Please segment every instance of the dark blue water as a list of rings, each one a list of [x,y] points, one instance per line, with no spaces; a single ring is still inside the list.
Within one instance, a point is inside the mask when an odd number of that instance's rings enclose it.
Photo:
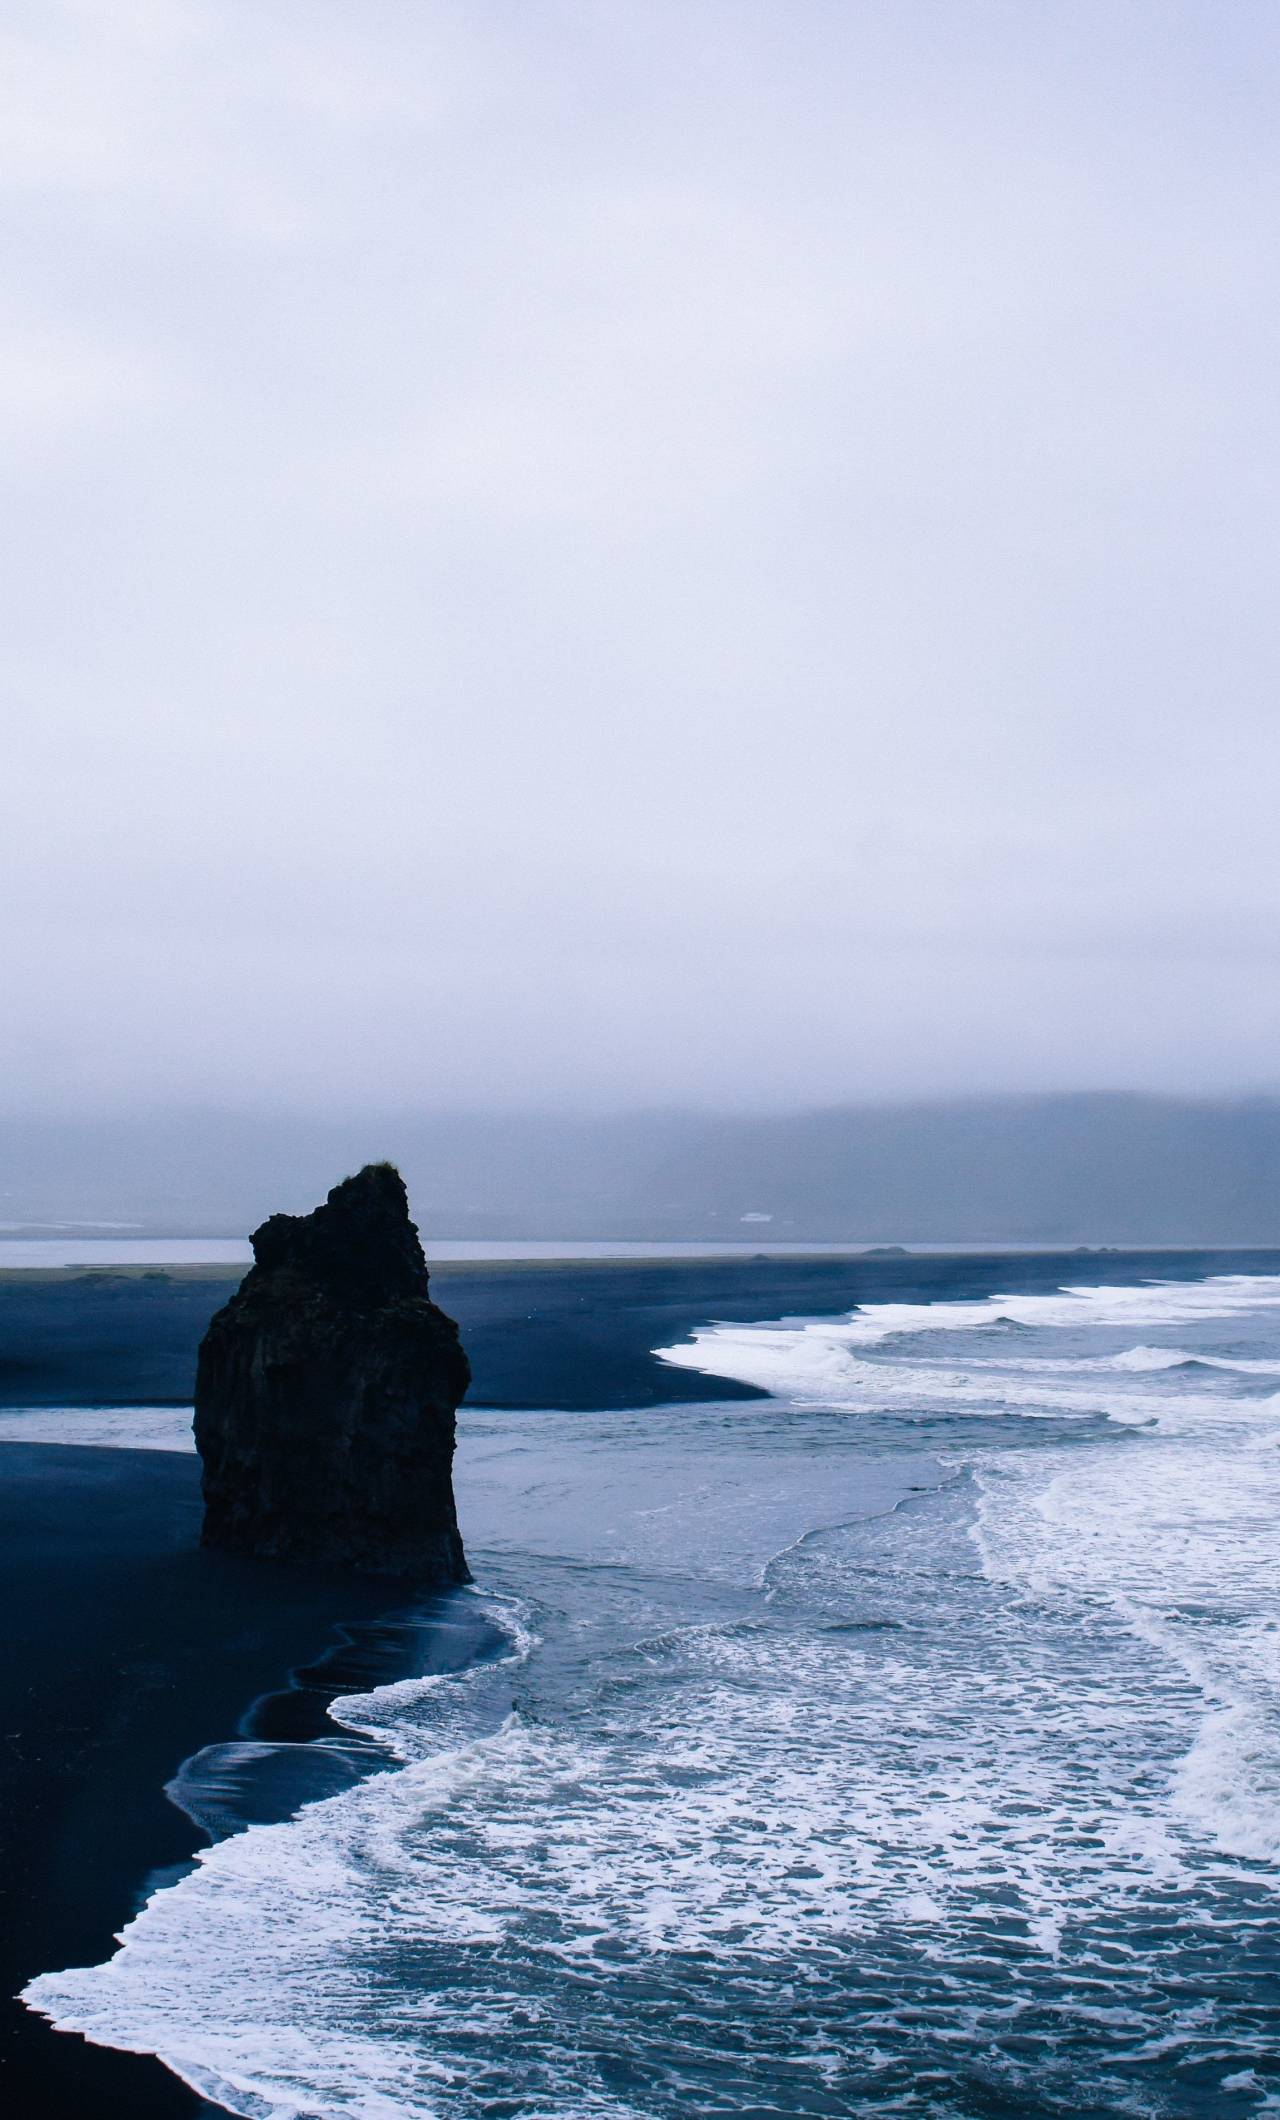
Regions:
[[[486,1654],[334,1705],[346,1739],[378,1747],[386,1769],[278,1824],[257,1824],[217,1843],[193,1874],[152,1897],[109,1966],[42,1978],[31,1999],[96,2039],[155,2050],[208,2095],[244,2114],[509,2116],[843,2115],[1242,2115],[1280,2109],[1280,1282],[1254,1278],[943,1306],[881,1306],[851,1318],[714,1329],[673,1359],[771,1389],[773,1399],[603,1414],[479,1413],[463,1420],[458,1501],[480,1587],[467,1595]]]

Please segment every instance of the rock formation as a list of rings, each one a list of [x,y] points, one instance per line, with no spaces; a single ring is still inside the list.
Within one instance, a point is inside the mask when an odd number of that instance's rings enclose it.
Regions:
[[[195,1396],[195,1440],[203,1462],[204,1543],[237,1551],[441,1582],[468,1581],[451,1488],[456,1409],[471,1378],[456,1326],[429,1298],[427,1268],[402,1179],[390,1164],[377,1164],[342,1182],[309,1216],[274,1215],[252,1235],[255,1263],[229,1304],[214,1317],[200,1348]]]

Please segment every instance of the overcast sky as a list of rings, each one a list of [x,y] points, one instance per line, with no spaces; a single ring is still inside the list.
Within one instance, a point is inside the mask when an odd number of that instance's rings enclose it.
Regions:
[[[3,1035],[6,1104],[74,1109],[217,1101],[273,1107],[700,1104],[773,1107],[946,1091],[1116,1085],[1233,1091],[1280,1084],[1277,621],[1280,13],[1268,2],[794,0],[250,0],[12,0],[4,12],[0,168],[3,197]]]

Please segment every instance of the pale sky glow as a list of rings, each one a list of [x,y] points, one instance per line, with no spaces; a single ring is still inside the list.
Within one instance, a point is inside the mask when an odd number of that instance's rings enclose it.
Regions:
[[[0,30],[0,443],[4,552],[3,1055],[8,1108],[223,1102],[270,1106],[785,1105],[1014,1087],[1275,1088],[1280,1077],[1276,831],[1280,16],[1263,4],[620,3],[18,2]]]

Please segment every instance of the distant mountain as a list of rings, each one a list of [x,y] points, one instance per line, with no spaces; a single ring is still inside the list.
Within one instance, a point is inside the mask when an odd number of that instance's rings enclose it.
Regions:
[[[402,1169],[425,1236],[846,1241],[863,1244],[953,1242],[1173,1245],[1280,1245],[1280,1101],[1220,1102],[1094,1093],[829,1109],[782,1117],[653,1112],[584,1119],[544,1115],[398,1115],[332,1122],[211,1112],[108,1120],[0,1119],[0,1222],[19,1225],[130,1223],[157,1234],[244,1234],[274,1208],[304,1212],[342,1175],[385,1157]]]

